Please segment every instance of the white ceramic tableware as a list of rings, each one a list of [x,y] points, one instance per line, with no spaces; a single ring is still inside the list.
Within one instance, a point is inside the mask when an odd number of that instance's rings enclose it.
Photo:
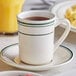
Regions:
[[[66,11],[68,8],[71,8],[73,5],[76,5],[76,0],[66,0],[66,1],[61,2],[57,4],[51,10],[52,13],[54,13],[58,19],[59,18],[59,19],[64,19],[65,18],[65,13],[66,13]],[[71,26],[71,30],[72,32],[76,32],[76,27],[73,26],[71,23],[70,23],[70,26]],[[64,28],[64,25],[61,25],[61,27],[63,27]],[[69,22],[71,22],[69,21]]]
[[[0,76],[43,76],[41,75],[33,72],[23,71],[2,71],[4,72],[0,72]]]
[[[39,65],[46,64],[52,61],[53,59],[54,53],[55,51],[59,46],[65,39],[69,33],[70,29],[69,22],[67,20],[61,19],[57,19],[55,15],[52,13],[48,11],[42,11],[37,10],[35,11],[26,11],[19,14],[17,18],[18,18],[19,30],[19,55],[21,60],[26,63],[35,65]],[[66,25],[67,25],[66,28],[65,32],[63,34],[58,41],[54,44],[54,41],[55,27],[57,25],[62,23]],[[31,17],[44,17],[49,19],[47,20],[34,20],[26,19]]]
[[[59,46],[57,50],[54,54],[54,56],[53,61],[45,65],[36,65],[38,66],[34,65],[36,66],[32,65],[26,64],[22,62],[18,63],[17,63],[13,60],[17,57],[19,57],[19,44],[14,44],[10,45],[2,49],[0,55],[0,59],[5,63],[11,66],[21,69],[35,71],[40,71],[52,69],[57,68],[64,66],[69,63],[71,62],[74,57],[73,52],[68,48],[64,46]]]

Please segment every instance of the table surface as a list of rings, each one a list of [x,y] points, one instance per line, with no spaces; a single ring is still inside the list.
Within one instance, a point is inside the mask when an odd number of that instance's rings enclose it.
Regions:
[[[73,70],[74,69],[75,71],[76,67],[76,57],[75,59],[76,53],[76,33],[72,32],[70,32],[68,36],[64,42],[62,43],[65,47],[66,46],[73,51],[74,55],[74,57],[72,61],[73,62],[71,62],[67,65],[57,68],[51,69],[46,71],[36,72],[42,74],[44,76],[51,76],[49,75],[53,76],[57,75],[61,73],[63,73],[67,71]],[[20,42],[18,40],[18,35],[12,36],[4,36],[0,35],[0,50],[4,48],[6,46],[12,44]],[[25,3],[24,7],[26,8],[23,10],[28,10],[35,7],[38,8],[40,8],[43,7],[41,8],[45,7],[49,7],[49,6],[42,3],[42,1],[38,0],[33,1],[35,0],[27,0]],[[8,65],[4,63],[0,60],[0,71],[14,70],[21,70],[16,68],[15,68]],[[61,35],[63,31],[64,30],[60,27],[57,27],[56,30],[57,31],[56,34],[56,38],[59,38]]]

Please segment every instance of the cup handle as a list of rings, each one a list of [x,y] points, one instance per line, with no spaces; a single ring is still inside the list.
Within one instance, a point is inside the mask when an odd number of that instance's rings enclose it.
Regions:
[[[66,19],[56,19],[58,20],[56,24],[58,25],[63,23],[64,24],[66,28],[65,29],[64,33],[63,34],[55,44],[55,46],[54,50],[56,51],[56,50],[61,44],[65,39],[69,33],[70,31],[70,27],[71,29],[69,21]],[[65,25],[65,24],[66,24],[67,25]]]

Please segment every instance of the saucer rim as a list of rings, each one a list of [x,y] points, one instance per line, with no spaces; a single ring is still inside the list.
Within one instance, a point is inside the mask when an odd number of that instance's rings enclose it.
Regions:
[[[29,66],[31,68],[25,67],[27,68],[23,67],[22,68],[22,64],[21,66],[15,63],[16,62],[12,63],[8,62],[3,58],[2,57],[3,53],[5,50],[6,49],[10,47],[18,45],[18,43],[14,43],[16,44],[12,44],[7,46],[1,50],[0,55],[0,60],[1,60],[8,65],[16,68],[27,70],[36,71],[49,70],[49,69],[59,67],[69,63],[70,61],[71,63],[72,58],[73,60],[74,55],[72,51],[72,49],[71,51],[68,47],[61,45],[59,46],[68,50],[66,51],[70,51],[69,52],[71,56],[69,59],[62,63],[58,64],[54,66],[51,66],[50,63],[48,64],[36,66],[33,65]],[[33,70],[32,68],[33,66]],[[26,66],[27,66],[27,65],[26,64]]]

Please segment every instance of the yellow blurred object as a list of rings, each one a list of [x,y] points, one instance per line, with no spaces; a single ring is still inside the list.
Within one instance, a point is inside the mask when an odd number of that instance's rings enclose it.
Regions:
[[[70,21],[72,25],[76,27],[76,5],[73,5],[73,6],[67,9],[66,11],[65,18],[66,18]]]
[[[21,9],[24,2],[24,0],[0,0],[0,33],[14,33],[18,31],[18,28],[16,15],[20,12],[21,12]]]
[[[15,57],[14,60],[15,63],[20,64],[21,62],[20,58],[19,57]]]

